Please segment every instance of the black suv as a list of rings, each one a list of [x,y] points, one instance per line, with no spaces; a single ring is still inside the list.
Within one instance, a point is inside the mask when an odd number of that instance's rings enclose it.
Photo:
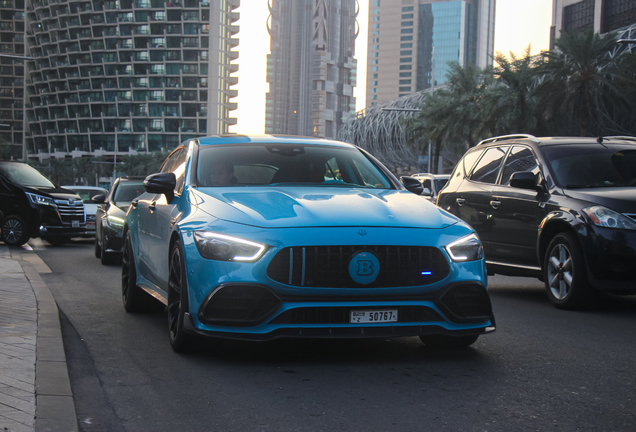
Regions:
[[[0,234],[5,244],[15,246],[23,245],[30,237],[41,237],[53,245],[61,245],[73,237],[86,235],[84,204],[80,197],[73,192],[56,186],[38,171],[27,164],[16,162],[0,161]]]
[[[456,166],[446,187],[439,195],[437,204],[472,225],[483,242],[489,274],[537,277],[545,282],[548,297],[557,308],[574,309],[589,304],[598,289],[619,294],[636,294],[636,137],[569,138],[565,137],[539,138],[529,135],[509,135],[485,140],[467,152]]]

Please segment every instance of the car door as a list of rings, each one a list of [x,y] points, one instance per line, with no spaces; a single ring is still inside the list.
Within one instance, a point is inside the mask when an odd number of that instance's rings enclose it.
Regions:
[[[490,218],[492,222],[492,229],[490,233],[490,248],[486,260],[490,262],[510,263],[535,267],[539,267],[536,255],[539,217],[548,195],[541,191],[514,188],[509,185],[511,175],[516,172],[533,172],[539,179],[541,175],[537,159],[530,147],[519,145],[514,145],[504,162],[500,181],[493,189],[490,204]]]
[[[173,198],[169,201],[164,194],[156,194],[148,200],[147,207],[140,217],[140,227],[147,231],[146,241],[148,269],[152,276],[150,280],[160,287],[167,289],[169,262],[169,243],[173,225],[178,211],[176,207],[182,193],[184,184],[187,149],[183,144],[171,154],[162,167],[161,172],[174,172],[177,182]]]
[[[481,157],[466,179],[461,184],[455,194],[456,215],[473,227],[478,234],[483,244],[486,257],[488,257],[490,246],[489,242],[492,229],[492,222],[489,217],[491,194],[497,180],[501,164],[509,146],[494,146],[486,149]]]

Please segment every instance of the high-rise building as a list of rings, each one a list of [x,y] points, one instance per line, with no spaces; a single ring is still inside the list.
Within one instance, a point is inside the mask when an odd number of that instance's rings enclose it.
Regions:
[[[463,65],[473,64],[482,68],[492,64],[494,51],[495,0],[369,0],[366,106],[369,107],[444,83],[450,60]]]
[[[355,112],[355,99],[352,93],[356,83],[356,62],[354,55],[356,32],[356,0],[268,0],[270,15],[267,27],[271,37],[270,52],[267,57],[267,80],[270,89],[266,96],[266,111],[265,132],[270,133],[335,138],[342,127]]]
[[[35,59],[28,61],[27,82],[27,111],[28,123],[26,150],[28,157],[103,155],[144,151],[170,150],[188,138],[226,132],[235,119],[229,118],[229,112],[237,107],[230,100],[237,92],[230,87],[238,81],[230,75],[238,69],[230,63],[239,56],[231,49],[239,43],[233,36],[238,32],[238,13],[234,11],[240,5],[240,0],[97,0],[89,1],[67,0],[26,0],[27,54]]]
[[[636,0],[553,0],[553,11],[551,33],[551,49],[555,39],[560,38],[561,32],[571,30],[583,30],[592,29],[597,33],[606,33],[636,23]]]
[[[23,155],[24,129],[24,88],[25,60],[20,57],[25,57],[25,9],[24,0],[5,0],[0,2],[0,143],[4,144],[2,157],[21,159]]]

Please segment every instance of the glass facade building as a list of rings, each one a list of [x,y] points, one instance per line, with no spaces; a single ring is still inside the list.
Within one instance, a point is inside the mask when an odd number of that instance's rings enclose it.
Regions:
[[[451,1],[429,0],[415,0],[407,3],[400,0],[370,0],[366,106],[369,107],[444,83],[448,69],[448,62],[454,61],[462,65],[473,64],[483,68],[491,64],[494,51],[495,0],[461,0]]]
[[[0,157],[19,159],[23,158],[24,126],[24,92],[25,60],[20,58],[25,56],[25,7],[24,0],[0,0],[0,142],[3,146],[3,153]]]
[[[584,31],[591,29],[601,34],[626,28],[636,23],[636,0],[553,0],[553,7],[552,26],[550,32],[551,49],[553,48],[555,39],[560,37],[561,32],[572,30]]]
[[[266,109],[265,132],[269,134],[284,134],[334,138],[355,112],[355,99],[352,92],[356,84],[356,74],[357,64],[354,58],[356,31],[356,0],[268,0],[269,11],[268,28],[270,36],[270,53],[267,57],[267,80],[270,89],[266,96]]]
[[[65,0],[26,0],[27,53],[35,59],[28,61],[27,82],[27,123],[26,152],[28,157],[99,155],[145,151],[171,150],[184,140],[194,137],[226,132],[231,120],[228,113],[237,106],[229,101],[237,92],[230,87],[238,81],[230,75],[237,70],[231,63],[239,55],[231,50],[239,41],[233,37],[238,31],[236,10],[241,0],[95,0],[91,1]]]

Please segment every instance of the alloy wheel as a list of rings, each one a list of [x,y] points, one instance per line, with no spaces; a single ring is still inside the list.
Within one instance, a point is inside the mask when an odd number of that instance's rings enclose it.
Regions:
[[[565,299],[571,291],[573,279],[573,274],[572,255],[569,249],[563,244],[557,244],[550,252],[547,273],[549,286],[553,296],[559,300]]]
[[[18,220],[14,218],[9,218],[5,223],[2,228],[4,238],[7,242],[12,244],[18,242],[23,235],[23,228],[22,223]]]
[[[169,288],[168,311],[170,338],[175,341],[181,331],[180,327],[182,324],[181,318],[182,312],[181,290],[183,285],[182,282],[182,269],[181,256],[179,248],[175,248],[171,257],[169,275]]]

